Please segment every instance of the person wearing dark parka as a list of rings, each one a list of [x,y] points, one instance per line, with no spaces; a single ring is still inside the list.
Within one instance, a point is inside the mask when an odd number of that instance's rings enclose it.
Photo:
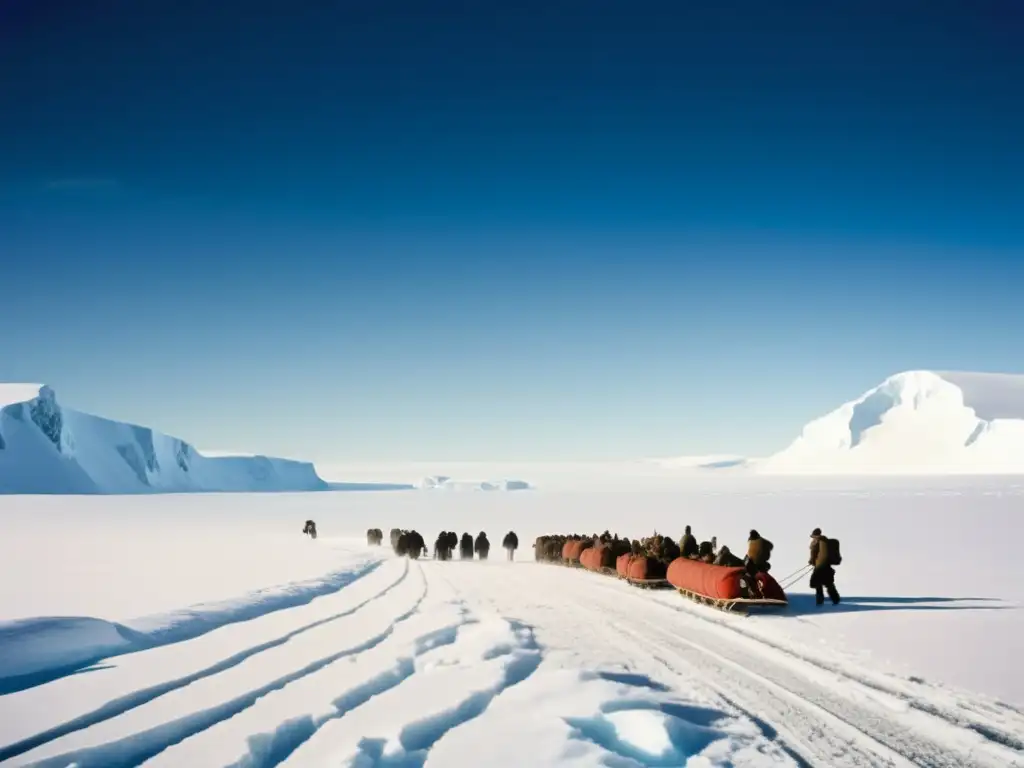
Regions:
[[[503,539],[503,547],[507,553],[507,559],[511,562],[514,558],[514,553],[518,546],[518,538],[514,531],[509,531]]]
[[[485,532],[481,531],[476,539],[474,548],[479,560],[487,560],[489,551],[490,543]]]
[[[699,549],[697,539],[691,534],[691,525],[686,525],[684,533],[679,542],[679,546],[682,558],[697,558]]]
[[[810,585],[815,591],[816,606],[824,605],[824,593],[826,590],[833,605],[839,604],[840,596],[835,586],[835,572],[830,559],[829,539],[823,535],[820,528],[815,528],[811,533],[810,554],[808,563],[813,569],[810,580]]]

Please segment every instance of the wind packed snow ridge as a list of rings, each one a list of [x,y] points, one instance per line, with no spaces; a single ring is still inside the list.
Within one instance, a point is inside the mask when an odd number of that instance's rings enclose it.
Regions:
[[[309,580],[256,591],[234,599],[197,605],[168,613],[144,617],[123,623],[88,617],[41,617],[0,623],[0,696],[39,685],[88,667],[104,659],[191,640],[221,627],[307,604],[319,597],[336,592],[371,573],[380,566],[380,561],[372,561]]]
[[[1024,375],[953,372],[911,371],[894,375],[867,392],[830,413],[807,424],[793,443],[758,466],[759,471],[768,474],[821,474],[838,473],[869,474],[1024,474]]]
[[[114,421],[70,409],[59,404],[55,393],[48,385],[0,384],[0,493],[27,494],[113,494],[205,491],[210,492],[304,491],[329,489],[311,463],[261,456],[205,456],[185,441],[141,426]]]

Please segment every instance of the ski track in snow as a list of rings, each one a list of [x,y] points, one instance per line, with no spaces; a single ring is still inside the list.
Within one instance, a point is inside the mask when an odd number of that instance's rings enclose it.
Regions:
[[[199,637],[110,659],[106,665],[0,697],[0,764],[75,767],[234,765],[238,768],[320,765],[374,766],[531,765],[631,766],[691,765],[972,768],[1024,768],[1024,715],[1017,709],[918,681],[881,674],[836,654],[786,644],[766,631],[772,622],[727,615],[689,603],[673,592],[650,592],[586,571],[532,563],[410,561],[387,556],[380,566],[314,600],[217,628]]]

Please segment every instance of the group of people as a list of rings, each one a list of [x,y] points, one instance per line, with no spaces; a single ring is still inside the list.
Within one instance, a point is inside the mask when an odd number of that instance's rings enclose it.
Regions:
[[[473,559],[474,553],[481,561],[489,558],[490,542],[485,532],[481,531],[475,540],[468,532],[464,533],[461,538],[453,531],[446,532],[442,531],[438,536],[434,546],[434,558],[440,560],[450,560],[454,551],[458,547],[461,559]],[[507,553],[507,557],[509,561],[513,560],[515,551],[518,547],[518,538],[513,531],[509,531],[504,538],[502,544]]]
[[[690,525],[686,525],[684,533],[679,542],[680,556],[710,564],[733,567],[744,567],[755,584],[757,573],[768,573],[771,568],[770,559],[774,545],[755,530],[749,531],[746,556],[742,559],[732,553],[727,545],[718,548],[717,537],[699,543],[693,534]],[[815,590],[816,605],[823,605],[826,592],[833,605],[839,604],[841,599],[835,584],[835,566],[842,562],[838,540],[826,537],[818,527],[812,530],[808,565],[811,569],[810,587]],[[480,560],[487,560],[491,544],[482,530],[475,539],[467,532],[460,539],[455,532],[441,532],[435,542],[434,557],[439,560],[449,560],[457,545],[462,559],[472,559],[475,553]],[[427,551],[420,535],[394,529],[391,533],[392,546],[398,554],[410,554],[415,550],[414,558]],[[501,543],[511,562],[519,543],[515,531],[508,531]],[[318,536],[315,521],[307,520],[302,532],[314,539]],[[379,545],[383,537],[379,529],[370,529],[367,533],[369,543]]]
[[[474,553],[482,560],[486,560],[489,554],[490,544],[485,532],[481,531],[475,540],[468,532],[464,533],[461,538],[453,531],[442,531],[438,536],[434,545],[434,560],[451,560],[454,550],[458,547],[461,559],[473,559]]]
[[[449,560],[457,546],[462,559],[472,559],[475,553],[480,560],[486,560],[489,554],[490,543],[485,532],[481,531],[475,540],[468,532],[463,534],[461,538],[453,531],[442,531],[438,536],[434,546],[434,558],[440,560]],[[427,549],[419,532],[392,529],[390,536],[392,548],[399,554],[417,557],[427,554]],[[514,531],[509,531],[504,538],[502,544],[507,553],[507,559],[511,561],[518,546],[518,538]],[[367,543],[371,546],[380,546],[383,540],[383,532],[377,528],[367,529]],[[302,533],[316,540],[317,536],[316,522],[310,519],[305,522]]]
[[[757,530],[751,530],[748,536],[746,556],[741,559],[730,551],[729,547],[724,545],[719,550],[716,537],[699,543],[692,533],[691,526],[687,525],[679,543],[681,556],[710,564],[733,567],[744,567],[753,581],[758,573],[768,573],[771,568],[770,559],[774,546],[771,541],[761,536]],[[822,534],[821,528],[815,528],[811,535],[809,566],[811,570],[810,587],[815,590],[816,605],[824,605],[825,591],[833,604],[840,603],[840,596],[835,585],[835,566],[841,563],[837,539],[830,539]]]

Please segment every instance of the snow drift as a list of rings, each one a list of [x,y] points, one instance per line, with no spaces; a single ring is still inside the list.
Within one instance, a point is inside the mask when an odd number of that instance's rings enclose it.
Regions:
[[[842,473],[936,474],[1024,474],[1024,375],[953,372],[909,371],[892,376],[857,399],[806,425],[795,442],[759,465],[760,472],[777,474]]]
[[[326,490],[327,486],[310,463],[260,456],[206,456],[184,441],[144,427],[118,422],[66,408],[58,403],[55,392],[49,386],[21,384],[0,384],[0,493],[106,494],[205,491],[233,492]]]

